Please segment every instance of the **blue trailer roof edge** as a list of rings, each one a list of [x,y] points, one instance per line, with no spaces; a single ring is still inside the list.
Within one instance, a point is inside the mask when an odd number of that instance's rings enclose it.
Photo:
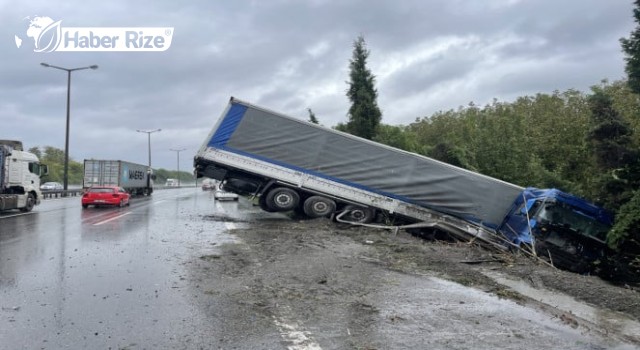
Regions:
[[[221,123],[212,137],[209,141],[208,146],[211,147],[224,147],[227,143],[233,134],[240,123],[248,107],[231,101],[232,105],[227,113],[224,117]]]

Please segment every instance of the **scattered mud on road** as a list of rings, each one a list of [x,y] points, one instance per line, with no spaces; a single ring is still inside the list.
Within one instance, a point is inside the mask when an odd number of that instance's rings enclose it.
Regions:
[[[582,349],[632,349],[640,347],[640,333],[636,332],[640,318],[640,293],[630,287],[612,285],[596,277],[579,275],[555,269],[523,257],[492,253],[473,244],[423,240],[401,231],[396,234],[383,230],[341,225],[322,219],[303,221],[284,219],[255,223],[256,229],[236,229],[229,232],[240,242],[213,248],[191,264],[193,295],[223,332],[216,336],[215,343],[222,348],[283,348],[282,344],[291,349],[480,348],[520,349],[525,345],[547,348]],[[538,290],[570,297],[597,310],[608,312],[609,323],[586,318],[562,307],[563,299],[542,302],[526,290]],[[516,288],[518,282],[527,288]],[[509,278],[517,284],[505,283]]]

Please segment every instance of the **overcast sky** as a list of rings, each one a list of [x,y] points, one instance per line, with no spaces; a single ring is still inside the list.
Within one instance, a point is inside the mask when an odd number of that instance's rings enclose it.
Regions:
[[[308,119],[307,107],[312,109],[322,125],[331,126],[346,121],[349,104],[345,94],[354,39],[363,35],[370,53],[368,65],[375,76],[384,123],[406,125],[421,117],[473,103],[484,105],[495,99],[508,102],[518,97],[574,88],[586,92],[603,79],[616,80],[624,78],[624,62],[619,41],[634,29],[632,0],[398,0],[394,1],[368,0],[262,0],[136,1],[114,0],[95,3],[76,0],[57,2],[40,0],[24,2],[0,0],[1,35],[0,46],[0,139],[21,139],[26,147],[53,146],[64,150],[67,79],[65,71],[42,67],[41,62],[68,68],[99,65],[98,70],[85,70],[72,73],[70,157],[79,162],[86,158],[115,159],[148,164],[147,135],[136,130],[163,129],[151,135],[152,167],[177,169],[177,153],[169,149],[187,149],[180,153],[180,170],[191,171],[193,157],[232,96],[291,116]],[[26,32],[33,16],[45,16],[60,22],[62,27],[174,27],[171,47],[163,52],[34,52],[35,43]],[[21,48],[16,47],[15,36],[22,39]]]

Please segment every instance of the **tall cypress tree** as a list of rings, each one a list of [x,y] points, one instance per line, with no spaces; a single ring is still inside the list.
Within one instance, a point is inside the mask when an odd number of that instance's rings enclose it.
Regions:
[[[622,177],[626,185],[626,202],[620,208],[616,215],[616,223],[608,235],[608,243],[619,250],[630,252],[635,255],[636,276],[640,273],[637,268],[640,264],[640,220],[636,219],[640,216],[640,159],[640,149],[636,148],[629,149],[629,162],[622,169]],[[627,83],[631,91],[640,95],[640,0],[635,0],[633,14],[637,26],[630,34],[630,38],[621,38],[620,41],[626,60],[625,70],[627,74]],[[628,134],[634,133],[631,129]]]
[[[587,136],[592,148],[595,164],[600,174],[596,184],[598,200],[610,209],[616,210],[630,198],[633,184],[629,180],[629,171],[638,155],[631,147],[632,139],[632,130],[615,109],[611,97],[599,88],[594,88],[594,93],[588,99],[591,112],[593,126]]]
[[[640,26],[637,26],[634,31],[631,32],[629,38],[621,38],[620,40],[623,51],[626,55],[625,59],[626,63],[625,70],[628,77],[628,84],[631,90],[636,93],[640,93]],[[640,0],[634,0],[635,6],[633,14],[636,23],[640,24]]]
[[[360,35],[355,41],[352,59],[350,61],[350,75],[349,88],[347,92],[347,96],[351,102],[351,106],[348,113],[349,120],[346,126],[349,133],[368,139],[372,139],[376,134],[376,130],[381,121],[382,114],[377,104],[377,91],[375,88],[375,77],[367,67],[367,59],[369,55],[364,38]]]

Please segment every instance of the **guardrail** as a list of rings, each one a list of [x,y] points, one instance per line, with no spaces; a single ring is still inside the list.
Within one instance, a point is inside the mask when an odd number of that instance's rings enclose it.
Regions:
[[[42,194],[44,199],[60,198],[67,197],[72,197],[81,196],[84,190],[80,189],[73,189],[71,190],[63,190],[43,191]]]
[[[41,191],[44,199],[49,199],[69,197],[74,197],[81,196],[85,190],[81,189],[70,189],[66,191],[62,190],[55,190]],[[193,187],[193,185],[188,186],[154,186],[154,191],[160,190],[171,189],[176,189],[188,187]]]

